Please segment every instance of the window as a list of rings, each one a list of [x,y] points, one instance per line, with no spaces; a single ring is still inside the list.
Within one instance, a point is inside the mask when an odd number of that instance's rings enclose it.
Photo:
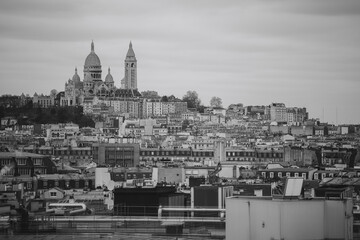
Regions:
[[[299,177],[299,173],[295,173],[295,177]]]
[[[306,179],[306,173],[302,173],[302,178]]]
[[[11,159],[3,159],[2,161],[2,165],[9,165],[11,163]]]
[[[50,192],[50,196],[52,197],[56,197],[57,196],[57,192]]]
[[[287,172],[286,175],[286,177],[290,177],[290,172]]]
[[[282,178],[282,172],[278,172],[278,177],[281,178]]]
[[[274,178],[274,172],[270,172],[270,178]]]
[[[17,164],[20,165],[26,165],[26,159],[17,159]]]
[[[30,169],[24,168],[20,168],[18,171],[19,174],[22,175],[30,175]]]
[[[317,181],[318,177],[318,173],[315,173],[314,175],[314,179],[316,179]]]
[[[36,165],[42,165],[42,159],[33,159],[33,164]]]

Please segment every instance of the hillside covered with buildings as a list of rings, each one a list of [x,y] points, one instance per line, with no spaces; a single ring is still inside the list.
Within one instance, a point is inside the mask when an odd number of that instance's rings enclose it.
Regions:
[[[210,106],[202,105],[195,91],[190,91],[181,99],[174,96],[158,96],[156,91],[139,91],[137,83],[137,59],[131,42],[124,63],[124,75],[118,88],[109,68],[103,79],[101,63],[92,41],[91,50],[84,63],[83,78],[79,76],[77,68],[62,90],[52,90],[49,95],[40,94],[15,96],[6,95],[0,96],[0,170],[1,215],[10,216],[20,216],[25,210],[34,220],[37,216],[72,215],[130,216],[169,217],[215,217],[219,222],[216,226],[225,231],[224,219],[228,216],[236,222],[239,217],[233,211],[234,204],[244,204],[237,197],[260,198],[251,202],[256,205],[260,200],[264,206],[278,207],[291,206],[286,199],[282,205],[268,200],[286,196],[288,179],[301,179],[296,199],[319,199],[312,202],[311,209],[315,206],[332,209],[329,199],[350,199],[357,210],[360,205],[360,125],[335,125],[322,122],[318,119],[311,119],[305,107],[289,107],[282,103],[269,103],[259,106],[246,106],[237,102],[225,108],[221,106],[221,99],[215,98]],[[195,223],[190,227],[184,224],[184,229],[188,228],[196,233],[204,234]],[[229,237],[238,229],[226,221]],[[160,226],[170,232],[179,228],[175,223],[169,227],[165,224]],[[317,236],[335,236],[328,227]],[[323,212],[317,212],[322,220],[325,216]],[[268,218],[261,225],[263,229],[268,223]],[[354,232],[359,233],[358,226],[354,224]],[[345,207],[340,210],[353,215]],[[226,197],[230,197],[229,204],[225,205]],[[251,211],[244,206],[241,211]],[[329,220],[325,225],[334,223]],[[299,209],[306,209],[305,204]]]

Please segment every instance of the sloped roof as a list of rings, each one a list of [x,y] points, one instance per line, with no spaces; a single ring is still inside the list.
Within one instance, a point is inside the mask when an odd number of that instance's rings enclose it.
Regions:
[[[132,47],[132,43],[130,42],[128,51],[126,57],[127,58],[131,58],[136,60],[134,51]]]

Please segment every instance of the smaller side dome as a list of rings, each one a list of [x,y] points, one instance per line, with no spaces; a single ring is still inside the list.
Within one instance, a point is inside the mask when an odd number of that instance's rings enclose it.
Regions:
[[[80,78],[77,72],[77,68],[75,68],[75,73],[72,78],[72,81],[76,83],[76,82],[80,82]]]
[[[105,79],[105,82],[109,83],[110,82],[114,82],[112,75],[110,73],[110,66],[108,69],[108,73]]]

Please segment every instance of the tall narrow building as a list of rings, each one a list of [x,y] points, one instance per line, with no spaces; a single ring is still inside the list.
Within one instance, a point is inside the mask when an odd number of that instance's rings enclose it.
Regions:
[[[133,90],[137,89],[137,62],[134,51],[132,47],[132,43],[130,41],[129,47],[125,60],[125,76],[121,84],[123,89],[133,89]]]

